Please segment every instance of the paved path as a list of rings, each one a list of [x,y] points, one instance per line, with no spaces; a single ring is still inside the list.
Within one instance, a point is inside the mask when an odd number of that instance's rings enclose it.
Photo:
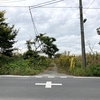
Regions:
[[[58,73],[56,64],[54,64],[54,68],[53,66],[52,70],[47,69],[47,70],[40,74],[38,75],[43,76],[56,76],[54,77],[59,76],[67,76],[65,77],[70,76],[72,75],[70,75]]]

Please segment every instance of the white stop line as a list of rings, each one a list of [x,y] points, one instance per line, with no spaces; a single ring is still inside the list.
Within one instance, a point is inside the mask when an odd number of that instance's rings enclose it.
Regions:
[[[50,81],[45,82],[47,83],[35,83],[35,85],[44,85],[46,89],[47,88],[52,88],[53,85],[57,86],[61,86],[63,84],[59,83],[53,83]]]

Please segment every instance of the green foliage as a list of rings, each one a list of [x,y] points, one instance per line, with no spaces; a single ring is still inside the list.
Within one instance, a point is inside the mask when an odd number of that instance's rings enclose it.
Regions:
[[[13,75],[18,74],[20,73],[22,75],[24,72],[26,67],[28,67],[28,65],[24,62],[25,61],[21,59],[17,61],[12,61],[7,64],[4,65],[1,69],[1,74],[8,74],[6,75],[11,74],[15,74]]]
[[[14,25],[10,26],[7,25],[9,24],[5,22],[5,18],[4,17],[5,11],[1,11],[0,14],[0,52],[2,55],[11,56],[12,56],[12,52],[14,49],[13,48],[13,44],[17,41],[14,41],[15,38],[18,32],[16,29],[14,31]]]
[[[100,64],[95,66],[90,66],[85,69],[85,75],[88,76],[100,76]]]
[[[56,53],[58,54],[55,54],[54,58],[58,58],[62,55],[60,53]]]
[[[38,51],[34,50],[32,50],[32,46],[31,48],[32,44],[33,44],[35,43],[30,41],[32,40],[28,40],[27,42],[26,40],[27,48],[28,50],[23,54],[23,58],[26,59],[34,59],[34,62],[36,62],[36,61],[39,57],[38,53],[40,53]]]
[[[75,56],[75,66],[78,68],[82,68],[82,63],[81,65],[82,61],[82,57],[80,56]]]
[[[35,58],[26,59],[25,61],[22,57],[16,57],[18,56],[14,57],[10,57],[10,58],[5,56],[2,58],[1,56],[0,61],[0,62],[4,62],[2,63],[0,63],[1,67],[0,65],[0,74],[3,75],[35,75],[40,73],[49,67],[50,63],[51,63],[51,59],[46,58],[44,57],[40,57],[40,60],[36,60]],[[35,65],[33,64],[35,61]]]
[[[31,50],[26,51],[23,55],[23,58],[26,59],[28,59],[32,57],[33,56],[35,56],[33,51]]]
[[[79,76],[84,76],[85,74],[85,73],[84,69],[75,67],[70,71],[68,72],[72,75]]]
[[[1,23],[1,22],[5,21],[4,15],[5,13],[5,11],[1,11],[0,14],[0,25]]]
[[[90,66],[85,68],[87,69],[79,68],[75,67],[77,68],[73,68],[73,70],[69,73],[76,76],[100,76],[100,65],[96,65],[98,66]]]
[[[16,41],[14,40],[18,32],[15,28],[14,30],[14,25],[10,26],[9,25],[9,24],[5,22],[6,19],[4,18],[5,12],[6,11],[1,11],[0,14],[0,74],[5,74],[22,75],[32,75],[40,73],[47,68],[48,68],[51,62],[51,59],[45,58],[47,57],[39,56],[40,51],[41,52],[46,54],[51,58],[58,50],[58,49],[55,44],[52,43],[55,41],[56,41],[56,39],[51,37],[45,36],[43,35],[45,34],[41,34],[37,36],[36,37],[34,41],[29,40],[27,42],[26,40],[27,48],[28,50],[24,53],[22,58],[17,56],[15,58],[13,55],[12,51],[14,50],[13,45]],[[34,47],[30,47],[33,45],[34,45]],[[33,51],[32,48],[35,48]]]
[[[48,55],[49,58],[52,58],[52,55],[53,57],[55,53],[59,50],[55,44],[52,43],[56,41],[56,39],[55,38],[47,36],[44,36],[44,34],[39,34],[41,35],[37,35],[35,39],[34,40],[34,41],[29,40],[27,41],[26,42],[28,51],[24,54],[24,58],[28,58],[34,56],[36,56],[40,53],[46,53],[44,54]],[[33,51],[32,49],[32,45],[34,45]]]
[[[52,43],[56,41],[56,39],[55,38],[47,36],[43,36],[46,34],[41,34],[37,36],[36,37],[35,41],[37,42],[40,41],[40,45],[39,48],[41,45],[41,51],[46,54],[48,55],[48,57],[52,58],[52,55],[53,57],[55,53],[59,50],[55,44]]]
[[[80,76],[100,76],[100,55],[98,53],[94,54],[89,54],[91,53],[87,54],[86,53],[87,62],[86,60],[87,64],[87,65],[86,69],[83,69],[81,65],[82,61],[82,57],[79,55],[80,56],[75,56],[75,67],[72,67],[70,70],[70,65],[72,56],[71,55],[67,55],[65,54],[61,56],[60,57],[55,59],[55,62],[57,65],[59,72],[66,73],[71,75]]]

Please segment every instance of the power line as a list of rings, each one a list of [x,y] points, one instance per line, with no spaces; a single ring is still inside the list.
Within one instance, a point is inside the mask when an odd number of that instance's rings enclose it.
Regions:
[[[50,1],[42,3],[32,6],[31,5],[31,10],[33,8],[37,8],[45,6],[56,3],[63,1],[64,0],[55,1],[57,0],[54,0]]]
[[[34,21],[32,13],[30,8],[29,6],[29,10],[31,18],[33,24],[33,28],[35,32],[36,37],[38,33],[38,32]]]
[[[15,1],[7,0],[2,0],[4,1],[0,1],[0,2],[5,3],[9,3],[16,2],[20,2],[20,1],[20,0],[14,0]],[[24,1],[26,0],[21,0],[21,1]]]
[[[63,1],[64,0],[55,1],[57,0],[54,0],[50,1],[38,4],[39,5],[29,6],[29,10],[31,17],[31,21],[32,19],[33,26],[35,33],[36,37],[38,33],[35,23],[34,22],[34,20],[32,14],[31,9],[40,7],[52,4]],[[41,51],[42,50],[41,45],[41,43],[40,45],[41,41],[40,41],[40,44],[38,39],[37,41],[40,46]],[[54,1],[56,2],[53,2]]]
[[[40,8],[72,8],[70,9],[76,8],[76,9],[80,7],[37,7]]]
[[[35,5],[34,5],[30,7],[35,7],[40,6],[46,4],[57,1],[55,0],[51,0],[53,1],[49,1],[42,3]],[[61,1],[63,0],[59,0]]]
[[[95,0],[92,0],[92,1],[88,7],[84,12],[84,13],[88,10]]]
[[[29,6],[29,10],[32,22],[34,31],[36,36],[38,35],[37,27],[36,27],[33,17],[30,7]],[[40,46],[41,51],[42,50],[41,46],[39,42],[39,40],[37,40],[37,41]]]
[[[31,6],[0,6],[1,7],[10,7],[21,8],[26,8]]]
[[[51,8],[49,9],[53,8],[51,9],[55,8],[59,8],[72,9],[78,9],[80,7],[39,7],[37,8],[36,6],[37,9],[40,8],[49,8],[47,9]],[[18,8],[22,8],[33,7],[29,5],[26,6],[0,6],[1,7],[13,7]],[[96,7],[91,8],[83,7],[83,9],[91,9],[89,10],[95,9],[93,10],[97,9],[100,9],[100,8]]]
[[[52,4],[63,1],[64,0],[55,1],[57,0],[54,0],[50,1],[38,4],[33,6],[29,6],[29,10],[31,18],[33,25],[34,30],[35,32],[36,37],[38,33],[33,17],[32,14],[31,9],[40,7]]]
[[[57,0],[54,0],[50,1],[38,4],[33,6],[29,6],[29,10],[31,18],[33,25],[34,30],[35,32],[36,37],[38,33],[33,17],[32,14],[31,9],[44,6],[52,4],[63,1],[64,0],[55,1]]]

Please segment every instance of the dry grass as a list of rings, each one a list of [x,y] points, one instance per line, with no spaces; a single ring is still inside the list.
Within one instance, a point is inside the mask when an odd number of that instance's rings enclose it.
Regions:
[[[55,63],[57,64],[58,70],[60,73],[65,73],[75,75],[85,76],[83,75],[90,76],[100,76],[100,54],[98,53],[90,54],[92,53],[87,53],[86,56],[86,68],[84,71],[82,68],[82,56],[81,55],[77,56],[75,56],[75,67],[73,67],[70,71],[70,64],[71,60],[70,60],[72,56],[70,55],[65,55],[64,57],[64,55],[60,57],[55,59]]]

